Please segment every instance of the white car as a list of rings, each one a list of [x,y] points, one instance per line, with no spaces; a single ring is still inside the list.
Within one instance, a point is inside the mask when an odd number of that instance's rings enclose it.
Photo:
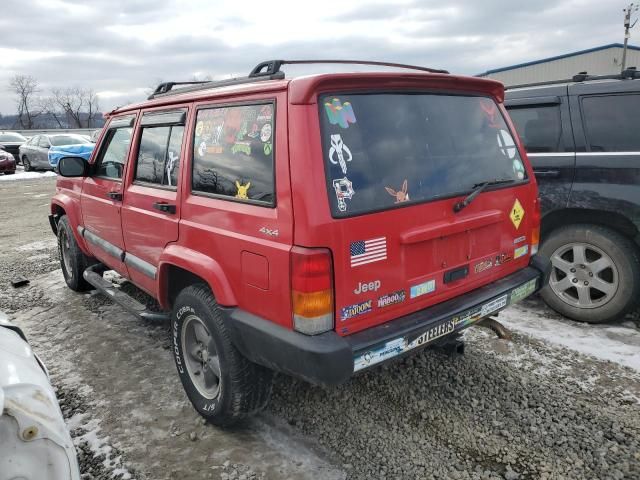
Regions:
[[[80,474],[75,450],[68,430],[65,424],[45,367],[31,349],[22,331],[16,326],[9,322],[4,314],[0,313],[0,480],[80,480]]]

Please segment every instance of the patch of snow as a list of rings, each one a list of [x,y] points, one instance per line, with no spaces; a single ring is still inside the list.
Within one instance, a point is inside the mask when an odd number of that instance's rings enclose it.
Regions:
[[[43,241],[37,241],[26,244],[15,248],[15,250],[23,252],[40,251],[50,249],[56,247],[56,240],[54,239]]]
[[[618,325],[592,325],[559,318],[548,318],[546,309],[530,309],[521,305],[515,305],[500,313],[498,320],[510,329],[553,344],[562,346],[583,354],[622,365],[640,372],[640,333],[637,329]]]
[[[42,178],[47,177],[56,176],[56,173],[51,171],[39,172],[24,172],[16,171],[16,173],[12,175],[4,175],[0,176],[0,181],[9,181],[30,180]]]

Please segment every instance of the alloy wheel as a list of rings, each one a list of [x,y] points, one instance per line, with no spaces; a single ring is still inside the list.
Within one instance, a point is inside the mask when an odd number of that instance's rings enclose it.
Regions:
[[[220,389],[220,379],[221,375],[219,359],[215,345],[210,331],[201,319],[195,315],[189,315],[184,321],[182,328],[182,350],[184,354],[187,371],[191,380],[198,391],[202,396],[208,399],[213,399],[217,397]]]

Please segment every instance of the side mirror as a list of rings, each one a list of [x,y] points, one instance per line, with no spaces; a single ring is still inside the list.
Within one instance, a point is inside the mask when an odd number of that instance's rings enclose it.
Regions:
[[[88,163],[83,158],[79,157],[64,157],[59,160],[57,167],[58,174],[64,177],[83,177],[87,176],[88,172]]]

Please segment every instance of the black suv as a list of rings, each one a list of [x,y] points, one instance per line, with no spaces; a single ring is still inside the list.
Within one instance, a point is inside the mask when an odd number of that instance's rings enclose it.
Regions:
[[[527,151],[538,181],[543,212],[541,252],[552,259],[553,268],[549,285],[543,289],[542,295],[547,304],[560,313],[573,319],[593,323],[607,322],[619,318],[637,306],[640,294],[640,74],[633,68],[624,71],[621,75],[591,76],[584,72],[567,81],[515,86],[507,90],[505,104]]]

